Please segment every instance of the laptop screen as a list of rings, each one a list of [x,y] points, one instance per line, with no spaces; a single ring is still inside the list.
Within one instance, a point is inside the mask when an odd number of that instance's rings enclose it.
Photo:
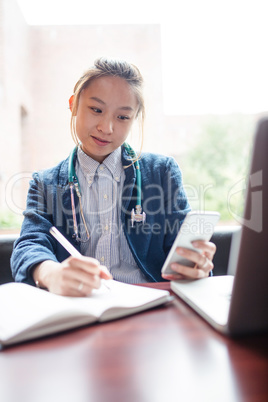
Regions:
[[[241,330],[241,326],[247,328],[250,321],[250,330],[258,329],[261,321],[264,328],[268,326],[268,316],[267,312],[268,300],[268,119],[264,119],[259,122],[254,138],[250,168],[249,172],[244,214],[241,221],[241,237],[238,252],[236,272],[233,291],[233,296],[229,319],[229,325],[235,329],[238,322]]]

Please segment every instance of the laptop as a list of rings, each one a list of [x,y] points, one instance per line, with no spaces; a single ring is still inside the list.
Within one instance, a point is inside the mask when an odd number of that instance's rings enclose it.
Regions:
[[[183,280],[171,282],[171,289],[209,323],[217,330],[225,334],[233,336],[268,331],[268,119],[263,119],[258,124],[254,137],[244,210],[244,215],[240,218],[241,228],[233,236],[228,267],[228,275],[211,277],[193,281]]]

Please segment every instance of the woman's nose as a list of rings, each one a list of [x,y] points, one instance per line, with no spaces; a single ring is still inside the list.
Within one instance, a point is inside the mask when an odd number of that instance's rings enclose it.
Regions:
[[[105,117],[103,116],[99,121],[97,125],[97,130],[105,134],[111,134],[113,131],[113,125],[112,118],[108,117],[109,116]]]

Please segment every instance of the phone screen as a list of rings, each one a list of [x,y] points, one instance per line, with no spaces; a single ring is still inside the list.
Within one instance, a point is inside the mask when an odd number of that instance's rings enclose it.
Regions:
[[[183,265],[190,267],[194,267],[195,264],[193,262],[186,259],[176,253],[176,248],[181,247],[193,250],[200,253],[200,250],[193,247],[192,242],[196,240],[200,240],[209,241],[214,231],[215,226],[219,219],[221,215],[217,212],[212,211],[200,212],[192,211],[187,214],[185,219],[181,227],[169,253],[163,266],[161,272],[167,274],[174,274],[174,272],[170,266],[173,262],[177,262]]]

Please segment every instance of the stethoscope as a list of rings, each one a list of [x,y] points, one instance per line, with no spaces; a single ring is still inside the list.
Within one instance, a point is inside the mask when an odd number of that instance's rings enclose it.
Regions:
[[[89,231],[86,223],[83,211],[81,199],[81,190],[78,178],[76,174],[75,169],[74,159],[76,155],[78,146],[76,146],[71,152],[69,157],[68,174],[68,183],[70,188],[71,202],[74,229],[74,233],[73,237],[79,242],[87,242],[90,237]],[[146,218],[146,213],[142,212],[141,201],[141,176],[140,165],[135,152],[128,143],[123,143],[124,146],[129,157],[134,161],[133,163],[136,170],[137,203],[135,210],[135,212],[133,207],[131,213],[131,224],[133,228],[135,222],[140,222],[144,223]],[[85,228],[87,240],[84,240],[79,236],[78,227],[74,197],[74,189],[76,193],[79,201],[80,214]]]

